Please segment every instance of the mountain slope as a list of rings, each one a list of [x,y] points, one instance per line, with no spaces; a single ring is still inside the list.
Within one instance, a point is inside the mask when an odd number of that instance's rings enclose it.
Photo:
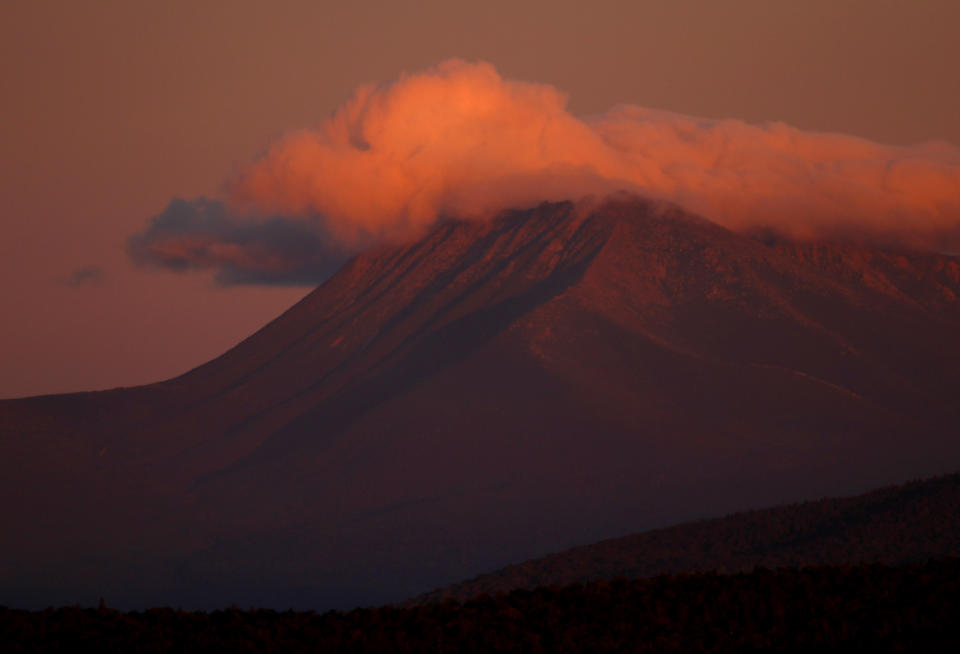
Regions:
[[[761,242],[665,206],[623,196],[590,208],[564,203],[507,213],[491,222],[446,222],[417,242],[360,256],[279,318],[226,354],[178,378],[148,387],[0,402],[0,476],[16,531],[0,542],[2,602],[69,601],[106,594],[132,605],[177,602],[189,607],[251,603],[321,607],[389,601],[531,556],[640,529],[782,501],[849,492],[960,467],[953,391],[960,382],[960,289],[956,259],[930,254],[881,252],[862,247]]]
[[[714,570],[725,572],[747,571],[759,566],[770,568],[869,563],[902,564],[960,555],[960,473],[881,489],[857,497],[835,498],[752,511],[626,536],[572,549],[516,565],[417,597],[411,604],[451,600],[466,601],[481,594],[496,594],[520,588],[578,583],[621,577],[631,578]]]

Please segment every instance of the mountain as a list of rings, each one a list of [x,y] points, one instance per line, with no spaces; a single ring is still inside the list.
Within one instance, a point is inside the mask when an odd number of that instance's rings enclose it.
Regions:
[[[619,578],[635,578],[700,571],[743,572],[759,567],[772,568],[874,563],[897,565],[960,556],[960,473],[882,488],[860,496],[826,499],[740,513],[607,540],[542,557],[425,594],[407,603],[413,605],[454,599],[463,602],[484,594],[496,594],[523,588],[566,585]]]
[[[669,206],[621,195],[595,205],[547,204],[480,222],[446,222],[413,243],[362,254],[280,317],[222,356],[171,381],[135,388],[0,402],[0,483],[8,528],[0,543],[0,603],[18,606],[95,602],[101,595],[120,608],[167,604],[199,609],[235,604],[325,609],[391,601],[549,552],[641,530],[773,503],[849,493],[960,468],[956,391],[960,378],[960,261],[946,255],[881,250],[854,244],[801,244],[735,233]]]

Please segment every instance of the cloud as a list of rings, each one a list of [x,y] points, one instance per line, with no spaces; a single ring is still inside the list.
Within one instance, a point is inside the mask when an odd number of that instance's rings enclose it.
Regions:
[[[257,283],[264,284],[312,284],[332,274],[349,256],[319,225],[295,217],[248,215],[228,211],[223,201],[204,198],[189,201],[175,197],[162,213],[152,218],[145,230],[128,239],[128,250],[135,262],[146,265],[155,265],[178,271],[197,269],[214,269],[221,284]]]
[[[102,283],[104,276],[104,272],[99,266],[89,265],[78,268],[65,279],[64,283],[70,286],[94,285]]]
[[[862,238],[936,249],[960,248],[960,150],[943,142],[897,148],[846,135],[803,131],[781,123],[753,125],[737,120],[713,120],[624,105],[581,119],[566,111],[566,96],[552,86],[502,79],[491,65],[453,60],[388,84],[364,86],[317,130],[290,132],[227,182],[222,199],[176,200],[130,243],[136,258],[173,268],[215,268],[222,281],[318,282],[348,255],[374,244],[412,238],[445,216],[481,218],[505,209],[625,190],[670,200],[732,229],[773,231],[800,238]]]

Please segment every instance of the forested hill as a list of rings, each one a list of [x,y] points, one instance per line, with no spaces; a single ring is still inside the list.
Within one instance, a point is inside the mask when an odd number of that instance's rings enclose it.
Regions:
[[[896,563],[920,562],[935,557],[960,555],[960,473],[883,488],[855,497],[826,499],[747,512],[607,540],[535,559],[420,596],[410,603],[430,602],[453,598],[463,601],[483,593],[495,594],[515,589],[626,577],[631,578],[705,570],[740,571],[763,567],[826,565],[869,562]]]

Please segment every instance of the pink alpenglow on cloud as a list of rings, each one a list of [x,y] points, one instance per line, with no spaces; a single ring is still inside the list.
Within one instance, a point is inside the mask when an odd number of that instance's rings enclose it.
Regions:
[[[314,283],[326,277],[350,255],[370,246],[413,238],[443,218],[486,218],[506,208],[532,206],[544,201],[574,200],[624,190],[673,202],[734,230],[765,230],[795,238],[866,240],[941,251],[960,250],[960,148],[940,141],[897,148],[846,135],[805,131],[780,123],[753,125],[736,119],[712,120],[622,104],[596,116],[576,117],[566,109],[566,95],[553,86],[503,79],[490,64],[451,60],[387,84],[363,86],[318,129],[289,132],[227,182],[221,198],[174,201],[129,242],[135,260],[180,269],[214,269],[223,283]]]

